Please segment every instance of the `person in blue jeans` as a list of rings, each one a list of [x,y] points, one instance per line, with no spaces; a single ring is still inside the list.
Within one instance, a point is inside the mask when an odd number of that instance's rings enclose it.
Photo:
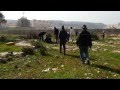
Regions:
[[[89,56],[88,49],[91,48],[92,44],[91,35],[87,30],[87,26],[85,25],[83,25],[83,29],[81,33],[79,35],[76,42],[77,46],[79,46],[80,52],[80,57],[83,64],[85,64],[85,62],[89,65],[90,65],[90,61]]]

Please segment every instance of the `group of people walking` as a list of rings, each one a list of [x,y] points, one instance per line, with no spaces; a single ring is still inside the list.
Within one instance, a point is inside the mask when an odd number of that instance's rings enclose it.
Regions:
[[[76,43],[79,48],[80,52],[80,58],[83,64],[85,64],[85,63],[89,65],[90,65],[89,53],[88,52],[89,48],[91,48],[92,44],[91,35],[87,30],[87,26],[85,25],[83,25],[82,29],[83,29],[81,33],[79,35],[76,40]],[[54,29],[54,33],[56,38],[56,42],[57,44],[59,39],[60,47],[60,53],[62,53],[62,48],[63,46],[64,55],[66,55],[66,46],[65,48],[66,43],[68,40],[68,34],[63,25],[62,28],[60,32],[59,31],[55,26]],[[73,37],[75,33],[72,27],[70,29],[70,34],[69,32],[71,40],[73,41],[75,39]]]
[[[74,27],[70,27],[70,29],[68,33],[66,29],[65,31],[65,27],[63,25],[60,31],[55,27],[54,28],[55,41],[58,45],[59,42],[60,46],[60,53],[62,53],[62,48],[63,50],[64,55],[66,55],[66,49],[65,45],[66,47],[66,42],[70,41],[69,40],[69,37],[73,43],[74,39],[75,40],[74,38],[76,34],[77,38],[76,41],[76,45],[79,47],[80,53],[80,59],[84,65],[85,63],[89,65],[90,65],[89,53],[88,52],[90,47],[90,50],[92,46],[92,42],[91,35],[88,30],[86,25],[83,25],[81,33],[78,33],[78,31],[75,32],[73,28]],[[46,37],[45,41],[49,43],[52,43],[51,37],[50,35],[46,35]],[[40,32],[39,35],[40,38],[43,42],[43,35],[47,32]],[[103,30],[102,35],[103,41],[105,37],[105,32]]]

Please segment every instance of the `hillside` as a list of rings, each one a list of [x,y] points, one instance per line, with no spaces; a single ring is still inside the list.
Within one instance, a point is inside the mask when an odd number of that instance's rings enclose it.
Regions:
[[[81,28],[83,24],[85,24],[89,27],[87,28],[94,29],[103,29],[107,26],[105,24],[101,23],[86,22],[74,21],[67,21],[53,20],[31,20],[32,27],[41,28],[53,28],[54,26],[59,27],[61,27],[63,25],[67,27],[71,27],[72,25],[72,27]],[[7,20],[7,26],[16,26],[17,20]]]
[[[102,29],[106,27],[106,25],[102,23],[95,23],[89,22],[85,22],[71,21],[66,21],[62,22],[62,20],[59,24],[60,24],[64,25],[68,27],[72,26],[73,27],[79,28],[83,27],[81,26],[85,24],[89,27],[88,28],[92,29],[96,28],[94,29]],[[57,22],[59,22],[58,20]],[[59,26],[60,25],[58,25],[58,26]]]
[[[17,20],[7,20],[7,26],[14,27],[12,26],[16,26]]]

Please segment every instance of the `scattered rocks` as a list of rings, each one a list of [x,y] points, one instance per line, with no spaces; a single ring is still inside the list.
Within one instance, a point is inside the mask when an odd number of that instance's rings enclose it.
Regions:
[[[59,47],[52,47],[52,49],[57,49],[58,51]]]
[[[10,42],[6,43],[6,45],[10,46],[15,45],[15,42]]]
[[[92,51],[97,51],[97,48],[92,48]]]
[[[108,63],[106,62],[102,65],[108,65]]]
[[[101,46],[105,46],[105,44],[98,42],[93,41],[92,44],[94,45]]]
[[[114,44],[114,42],[112,41],[107,42],[110,44]]]
[[[17,46],[26,46],[33,47],[29,42],[25,41],[21,41],[15,44]]]
[[[3,64],[7,63],[7,58],[0,58],[0,63],[4,63]]]
[[[11,56],[21,56],[23,52],[1,52],[0,55],[0,57],[4,57],[5,58]]]
[[[55,72],[59,69],[57,68],[52,68],[51,70]]]
[[[103,49],[103,51],[107,51],[109,49]]]
[[[13,61],[13,58],[12,57],[8,57],[7,60],[8,61]]]
[[[116,50],[114,50],[113,53],[120,53],[120,51]]]
[[[46,72],[45,73],[50,71],[50,68],[48,68],[44,70],[42,70],[42,72]]]
[[[64,65],[61,65],[61,67],[64,67]]]
[[[0,55],[1,57],[5,57],[8,53],[9,52],[1,52]]]
[[[59,68],[48,68],[44,70],[41,71],[46,73],[48,73],[46,72],[52,71],[56,72],[58,69]]]

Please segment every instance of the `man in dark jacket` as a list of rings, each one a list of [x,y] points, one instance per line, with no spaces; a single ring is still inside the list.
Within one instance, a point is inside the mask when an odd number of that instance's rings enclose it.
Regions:
[[[62,26],[62,29],[59,34],[60,44],[60,54],[62,51],[62,45],[64,50],[64,56],[66,54],[66,50],[65,45],[67,41],[67,33],[64,28],[64,26]]]
[[[40,32],[39,35],[39,39],[42,41],[44,41],[44,34],[45,36],[46,32]]]
[[[54,28],[54,33],[56,41],[57,44],[58,42],[58,37],[59,31],[55,26]]]
[[[83,25],[83,31],[82,31],[77,39],[77,43],[76,41],[77,46],[79,46],[80,52],[80,57],[84,65],[85,61],[86,61],[89,66],[90,64],[89,55],[88,50],[89,46],[91,49],[92,44],[91,35],[87,30],[87,26],[85,25]]]

